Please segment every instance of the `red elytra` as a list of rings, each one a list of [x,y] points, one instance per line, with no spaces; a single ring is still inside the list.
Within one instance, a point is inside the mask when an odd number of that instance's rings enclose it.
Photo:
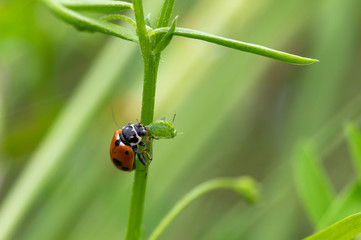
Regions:
[[[115,167],[116,167],[121,170],[127,171],[131,171],[135,169],[134,158],[134,153],[131,147],[123,144],[120,140],[119,142],[119,136],[122,132],[121,128],[115,132],[115,133],[112,139],[110,147],[110,153],[111,159]],[[118,139],[118,146],[116,143]]]

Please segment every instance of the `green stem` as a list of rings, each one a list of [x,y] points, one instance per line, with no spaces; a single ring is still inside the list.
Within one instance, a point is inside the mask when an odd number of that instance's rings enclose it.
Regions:
[[[182,210],[186,207],[193,201],[199,197],[211,191],[219,189],[229,189],[234,190],[238,192],[247,200],[252,202],[256,200],[258,196],[255,186],[255,182],[251,178],[247,177],[240,177],[238,178],[221,178],[210,180],[201,184],[186,194],[183,198],[178,201],[171,211],[165,216],[152,233],[149,238],[149,240],[156,240],[160,235],[173,220],[179,215]]]
[[[133,7],[136,21],[137,29],[137,33],[142,54],[144,62],[144,65],[147,65],[147,61],[152,57],[151,54],[151,47],[150,42],[146,28],[145,20],[144,15],[142,3],[142,0],[134,0],[133,3]],[[146,69],[144,69],[144,72],[146,72]]]
[[[133,3],[137,28],[137,32],[144,63],[144,72],[143,93],[142,100],[141,121],[145,126],[153,122],[155,96],[157,72],[159,63],[159,58],[157,58],[153,55],[149,38],[147,34],[141,0],[134,0]],[[137,159],[132,193],[127,227],[126,240],[136,240],[141,239],[142,233],[142,222],[147,180],[148,167],[142,165]],[[148,144],[147,148],[149,148]]]
[[[234,49],[255,54],[271,58],[285,62],[293,64],[305,65],[314,63],[319,61],[316,59],[307,58],[268,48],[260,45],[243,42],[231,39],[218,36],[212,34],[199,31],[191,29],[177,27],[173,34],[179,36],[201,40],[213,43]],[[150,37],[162,33],[168,32],[170,28],[168,27],[162,27],[153,30],[149,34]]]

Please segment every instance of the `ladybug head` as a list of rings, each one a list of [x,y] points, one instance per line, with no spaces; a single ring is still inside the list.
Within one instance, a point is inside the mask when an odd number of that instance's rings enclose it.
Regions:
[[[146,128],[142,125],[144,124],[138,123],[134,125],[134,128],[137,133],[140,137],[144,137],[145,136],[147,132],[146,133]]]
[[[123,127],[121,136],[120,137],[123,143],[130,146],[135,146],[139,144],[144,136],[146,135],[146,131],[144,127],[141,123],[133,124],[129,123],[129,124],[124,127]]]

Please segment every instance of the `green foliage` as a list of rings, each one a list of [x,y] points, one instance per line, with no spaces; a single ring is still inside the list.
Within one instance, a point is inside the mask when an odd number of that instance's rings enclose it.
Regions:
[[[133,6],[131,3],[120,1],[101,1],[103,2],[95,1],[61,1],[61,4],[67,8],[78,11],[96,12],[99,13],[118,13],[133,8]]]
[[[217,44],[237,50],[248,52],[259,55],[271,58],[285,62],[293,64],[304,65],[311,64],[319,60],[302,57],[279,51],[258,45],[239,41],[226,38],[203,32],[185,28],[175,28],[174,35],[197,39]],[[170,31],[170,28],[159,28],[154,30],[150,34],[150,36]]]
[[[311,221],[314,225],[318,222],[328,208],[334,197],[334,190],[333,190],[321,164],[311,144],[302,144],[296,149],[294,156],[294,169],[295,181],[297,189],[304,205],[307,213]]]
[[[138,24],[137,29],[138,37],[146,38],[145,19],[141,2],[134,1],[134,7],[130,3],[119,1],[120,2],[106,1],[101,3],[89,1],[79,2],[64,2],[58,3],[51,0],[43,0],[54,13],[65,21],[73,25],[79,30],[96,31],[116,36],[123,39],[136,42],[137,38],[127,29],[123,27],[94,18],[88,17],[79,13],[69,10],[87,11],[101,13],[114,13],[134,8],[136,20]],[[155,45],[153,50],[155,55],[161,52],[170,43],[173,34],[180,36],[202,40],[217,44],[238,50],[252,53],[290,63],[304,65],[313,63],[319,61],[315,59],[306,58],[267,48],[259,45],[247,43],[225,38],[210,34],[190,29],[182,28],[176,28],[176,17],[172,22],[171,27],[167,28],[168,23],[172,12],[175,1],[165,1],[161,10],[160,14],[157,19],[156,28],[150,32],[150,36],[155,35]],[[143,38],[143,44],[140,43],[141,48],[145,46]],[[164,35],[159,39],[158,34]],[[128,19],[120,18],[129,21]],[[144,57],[144,49],[143,50]]]
[[[84,15],[74,11],[67,8],[63,5],[61,3],[50,0],[43,0],[44,2],[54,13],[56,15],[67,23],[71,24],[79,30],[84,31],[88,31],[93,32],[97,31],[103,33],[115,36],[130,41],[137,42],[138,40],[136,35],[126,28],[107,22],[103,20],[90,17]],[[88,4],[86,8],[91,8]]]
[[[356,182],[349,185],[334,199],[329,207],[318,223],[317,222],[316,230],[321,230],[340,220],[341,219],[358,212],[361,210],[361,188],[360,184]]]
[[[168,31],[164,34],[163,35],[158,41],[155,46],[153,50],[153,54],[156,54],[161,53],[170,42],[172,38],[176,28],[177,20],[178,17],[175,17],[171,25],[171,26]],[[156,37],[155,39],[157,39]]]
[[[5,201],[1,204],[0,225],[0,239],[8,239],[31,203],[36,199],[36,195],[44,188],[51,177],[58,169],[57,167],[64,156],[64,154],[72,145],[76,143],[76,138],[82,133],[82,129],[89,122],[106,95],[111,90],[115,83],[116,78],[114,76],[126,66],[126,57],[132,54],[133,49],[130,46],[127,51],[123,51],[123,56],[114,55],[113,58],[108,58],[108,54],[113,52],[119,47],[115,43],[104,50],[103,54],[99,56],[88,76],[80,87],[78,92],[72,97],[57,120],[47,136],[29,161],[32,162],[24,171]],[[53,149],[53,143],[60,141],[64,143]],[[92,98],[88,99],[89,92],[93,92]],[[98,79],[103,79],[100,84]]]
[[[357,175],[360,181],[361,179],[361,134],[359,130],[357,128],[355,124],[348,124],[346,128],[347,140],[348,138],[350,153],[351,151],[352,158]]]
[[[307,238],[307,240],[316,239],[350,239],[361,232],[361,228],[357,227],[360,221],[360,214],[354,214],[361,211],[361,190],[359,181],[356,181],[346,188],[339,194],[335,197],[331,192],[332,191],[323,171],[323,167],[319,164],[319,160],[314,157],[315,153],[310,152],[309,148],[305,148],[296,155],[298,164],[296,164],[294,170],[296,177],[296,183],[299,194],[303,202],[311,220],[317,230],[324,229],[319,232]],[[355,125],[349,124],[346,129],[347,136],[357,172],[359,164],[359,154],[361,150],[361,140],[359,131]]]
[[[361,233],[361,224],[360,226],[361,218],[361,213],[358,213],[345,218],[340,221],[313,235],[309,237],[305,238],[305,240],[349,240],[351,239],[360,233]]]
[[[177,16],[173,21],[170,28],[166,29],[162,37],[154,37],[155,43],[153,48],[150,37],[156,33],[157,29],[149,35],[147,31],[143,8],[141,0],[134,0],[132,5],[125,2],[114,3],[112,2],[105,2],[100,4],[96,2],[56,3],[51,0],[44,0],[50,9],[65,21],[73,25],[81,30],[96,31],[120,37],[126,40],[135,41],[138,39],[144,62],[144,80],[141,118],[141,122],[147,125],[153,121],[154,111],[155,88],[160,54],[169,43],[176,32],[181,36],[200,39],[233,48],[239,50],[246,51],[291,63],[300,64],[309,64],[317,60],[304,58],[258,46],[222,38],[196,31],[176,28]],[[147,178],[147,171],[136,161],[136,171],[132,194],[126,239],[141,239],[141,226]],[[102,20],[86,17],[71,10],[113,13],[132,8],[134,10],[137,36],[133,35],[130,31],[117,25],[106,22]],[[165,27],[169,21],[175,1],[171,1],[165,0],[156,24],[157,27]],[[166,135],[157,128],[153,133],[160,138],[172,138],[177,134],[170,124],[162,125],[166,131]],[[123,17],[118,18],[133,23],[131,19]],[[150,131],[152,135],[152,130],[160,124],[156,125],[150,126]],[[160,33],[165,30],[160,28],[158,31]]]
[[[344,140],[339,133],[340,124],[350,119],[358,119],[361,103],[356,97],[352,105],[344,105],[359,93],[359,52],[355,51],[359,43],[360,1],[331,0],[326,2],[273,0],[249,1],[186,1],[177,1],[175,12],[180,15],[178,25],[273,47],[302,55],[317,56],[323,63],[300,68],[249,54],[245,54],[176,35],[162,54],[161,66],[157,82],[155,119],[177,111],[177,128],[187,133],[170,141],[158,141],[154,143],[154,160],[150,167],[143,221],[142,236],[147,237],[172,206],[190,189],[206,179],[218,176],[240,176],[244,174],[256,176],[262,183],[262,196],[260,204],[249,206],[241,202],[235,194],[219,191],[207,195],[188,206],[162,234],[163,239],[182,240],[187,229],[187,238],[207,240],[232,239],[276,239],[281,240],[300,239],[312,232],[294,191],[289,155],[296,141],[324,133],[321,137],[313,138],[317,154],[327,167],[328,176],[339,190],[342,185],[348,185],[336,197],[317,224],[316,232],[358,211],[358,188],[351,168],[347,165],[348,153],[338,145]],[[51,15],[45,7],[33,0],[27,1],[12,0],[0,3],[0,98],[2,130],[0,136],[0,216],[6,213],[6,223],[12,224],[14,216],[18,218],[10,239],[34,240],[43,239],[119,239],[125,235],[133,174],[121,174],[112,168],[108,156],[109,140],[116,127],[111,117],[113,108],[120,125],[139,119],[141,66],[137,45],[100,34],[81,33]],[[46,145],[50,154],[42,157],[41,166],[54,165],[30,200],[26,190],[14,201],[12,191],[34,163],[36,153]],[[151,1],[145,4],[145,13],[152,12],[152,21],[145,21],[148,26],[156,29],[157,13],[162,8],[161,1]],[[93,20],[118,19],[118,15],[65,8]],[[117,23],[136,35],[133,27],[134,17],[129,8]],[[76,93],[85,92],[72,112],[66,110]],[[66,112],[70,120],[54,133],[54,128]],[[94,87],[83,89],[90,75],[94,75]],[[99,98],[98,92],[107,81],[113,83]],[[28,180],[28,190],[40,182]],[[3,207],[8,206],[10,198],[14,206],[4,211]],[[33,175],[43,177],[43,170]],[[86,109],[95,107],[88,116]],[[172,18],[161,27],[167,28]],[[79,126],[76,121],[85,118]],[[148,35],[153,30],[147,27]],[[0,229],[7,227],[1,223]]]

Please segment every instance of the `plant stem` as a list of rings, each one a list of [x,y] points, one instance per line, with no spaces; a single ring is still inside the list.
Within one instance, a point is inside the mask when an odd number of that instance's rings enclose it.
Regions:
[[[175,218],[179,213],[193,201],[203,195],[211,191],[219,189],[229,189],[234,190],[238,192],[247,200],[252,202],[256,200],[258,195],[255,187],[255,183],[252,178],[246,177],[241,177],[237,178],[223,178],[213,179],[203,183],[199,185],[192,190],[176,203],[176,204],[161,221],[152,233],[148,240],[156,240],[165,229]]]
[[[143,93],[142,100],[141,121],[145,126],[153,122],[155,96],[157,72],[159,63],[159,58],[157,58],[152,54],[152,50],[149,38],[146,30],[143,9],[141,0],[134,0],[133,3],[140,47],[142,53],[144,65],[144,72]],[[127,227],[126,240],[136,240],[141,239],[142,233],[142,223],[144,203],[147,180],[148,167],[141,164],[140,161],[136,160],[136,167],[133,186]],[[148,144],[147,148],[149,148]]]
[[[136,160],[136,167],[131,200],[128,220],[128,224],[126,236],[126,240],[136,240],[140,239],[141,235],[142,221],[144,202],[146,189],[147,179],[148,167],[142,165],[140,161]],[[154,60],[147,63],[149,64],[144,63],[144,75],[143,92],[142,107],[141,122],[144,124],[148,124],[153,121],[154,109],[154,105],[155,89],[157,73],[158,66],[158,62]]]

